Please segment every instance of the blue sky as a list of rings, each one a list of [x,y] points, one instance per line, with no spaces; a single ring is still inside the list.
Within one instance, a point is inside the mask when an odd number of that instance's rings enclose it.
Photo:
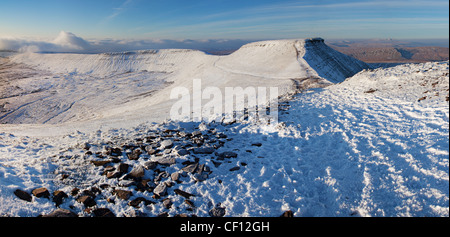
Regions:
[[[363,1],[299,0],[295,1],[289,0],[274,1],[260,0],[115,0],[0,0],[0,37],[10,36],[21,37],[54,37],[62,30],[74,33],[84,38],[163,39],[266,39],[319,37],[336,39],[379,38],[410,39],[421,38],[449,38],[449,0],[383,0]]]

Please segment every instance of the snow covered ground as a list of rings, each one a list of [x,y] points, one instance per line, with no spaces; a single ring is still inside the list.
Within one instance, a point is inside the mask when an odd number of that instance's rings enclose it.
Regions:
[[[290,209],[297,217],[316,216],[449,216],[449,145],[448,62],[402,65],[386,69],[362,70],[368,66],[339,54],[331,53],[322,46],[314,48],[308,41],[276,41],[249,44],[228,57],[210,56],[197,51],[175,51],[183,57],[174,57],[171,51],[108,55],[17,55],[4,65],[11,65],[7,75],[15,75],[15,69],[29,74],[11,84],[2,84],[1,121],[15,124],[0,124],[0,216],[36,216],[49,213],[56,209],[54,200],[32,196],[31,203],[20,199],[13,193],[18,189],[31,193],[35,188],[46,187],[52,194],[59,189],[68,195],[59,207],[69,210],[81,216],[92,216],[95,209],[108,208],[115,216],[156,216],[166,213],[170,216],[180,214],[209,216],[215,207],[224,208],[226,216],[279,216]],[[232,124],[162,121],[167,118],[167,96],[172,87],[183,85],[192,88],[190,78],[202,78],[205,86],[279,86],[282,95],[292,93],[296,88],[292,81],[315,77],[320,82],[311,86],[328,87],[307,90],[280,103],[279,123],[265,124],[241,121]],[[129,164],[128,173],[141,166],[146,167],[142,177],[131,179],[126,177],[108,178],[105,170],[118,169],[119,162]],[[77,200],[81,194],[72,195],[73,188],[95,192],[95,206],[88,208]],[[108,148],[122,147],[117,163],[95,166],[92,162],[112,158]],[[138,149],[145,150],[149,144],[158,151],[154,155],[144,151],[138,160],[128,158]],[[174,164],[149,167],[149,161],[159,162],[161,157],[175,158]],[[205,166],[191,173],[182,170],[193,164]],[[119,189],[132,195],[127,199],[118,198]],[[214,148],[213,152],[198,152],[195,147]],[[150,179],[144,190],[135,182]],[[166,193],[159,198],[153,195],[162,189],[164,183]],[[181,190],[196,196],[187,198],[174,190]],[[135,207],[129,203],[138,198],[144,201]],[[176,173],[182,174],[177,183],[171,175]],[[172,140],[173,146],[164,147],[165,140]],[[199,136],[206,142],[198,144]],[[51,110],[46,107],[56,103]],[[266,58],[269,54],[275,61]]]

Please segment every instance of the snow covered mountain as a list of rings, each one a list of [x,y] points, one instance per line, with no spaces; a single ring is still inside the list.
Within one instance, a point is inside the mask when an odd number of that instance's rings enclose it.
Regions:
[[[0,60],[0,119],[4,124],[0,124],[0,216],[34,216],[50,214],[84,216],[279,216],[286,212],[298,217],[319,216],[449,216],[449,72],[449,62],[400,65],[396,67],[371,69],[365,64],[328,48],[321,39],[307,39],[250,43],[229,56],[215,56],[192,50],[166,50],[86,55],[80,54],[23,54]],[[250,123],[239,121],[230,123],[167,121],[169,110],[173,103],[169,98],[172,89],[180,85],[193,90],[192,80],[202,79],[202,87],[278,87],[281,95],[287,95],[278,105],[279,123]]]
[[[138,51],[134,52],[93,54],[48,54],[26,53],[17,55],[11,58],[13,65],[26,65],[36,70],[33,76],[8,83],[8,88],[2,89],[10,94],[19,94],[23,96],[11,98],[0,115],[0,121],[4,123],[60,123],[125,116],[132,111],[142,110],[153,111],[157,106],[160,117],[150,116],[156,121],[162,121],[168,117],[168,110],[175,101],[169,101],[171,89],[181,86],[192,90],[192,79],[201,79],[203,88],[210,86],[221,88],[230,87],[277,87],[281,96],[291,93],[299,87],[323,87],[333,83],[340,82],[364,69],[370,68],[367,64],[342,54],[328,47],[322,39],[305,39],[258,42],[246,45],[231,55],[225,56],[208,55],[200,51],[175,49]],[[137,113],[148,119],[149,115],[141,112]],[[62,35],[60,41],[64,41],[66,35]],[[73,93],[81,90],[84,93]]]

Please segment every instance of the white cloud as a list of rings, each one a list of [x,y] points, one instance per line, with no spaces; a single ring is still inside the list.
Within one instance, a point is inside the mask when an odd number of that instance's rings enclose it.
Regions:
[[[40,52],[63,53],[95,53],[114,52],[140,50],[151,49],[165,49],[169,48],[188,49],[194,49],[206,51],[219,50],[225,50],[236,49],[249,42],[244,40],[228,40],[224,39],[204,40],[176,40],[162,39],[130,40],[108,39],[86,40],[69,32],[61,31],[57,37],[53,40],[48,41],[13,38],[0,38],[0,50],[12,50],[22,52]]]

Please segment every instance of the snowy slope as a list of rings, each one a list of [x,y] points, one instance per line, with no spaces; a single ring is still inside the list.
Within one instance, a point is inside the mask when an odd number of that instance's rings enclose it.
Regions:
[[[312,39],[268,41],[258,42],[245,45],[240,49],[231,55],[222,59],[215,64],[217,66],[227,70],[244,74],[256,75],[262,77],[285,79],[293,78],[298,79],[316,77],[321,77],[333,83],[340,82],[364,69],[369,68],[367,64],[338,52],[329,47],[325,44],[323,39],[317,38]]]
[[[358,71],[364,68],[364,64],[325,48],[320,40],[295,40],[253,43],[228,56],[211,56],[198,51],[176,50],[146,51],[115,54],[84,55],[70,54],[22,54],[1,63],[0,79],[15,78],[2,86],[0,105],[2,120],[24,124],[0,124],[0,216],[36,216],[50,213],[56,209],[53,192],[59,190],[68,194],[59,207],[69,210],[80,216],[94,216],[97,209],[108,208],[116,216],[150,216],[183,214],[210,217],[212,209],[224,210],[225,216],[279,216],[289,209],[296,216],[449,216],[449,106],[448,102],[449,62],[401,65],[393,68]],[[213,86],[277,86],[284,95],[299,89],[293,81],[315,79],[319,85],[341,82],[321,89],[309,89],[279,104],[279,123],[268,124],[239,122],[232,124],[182,122],[166,121],[172,102],[168,100],[172,87],[183,86],[192,89],[193,78],[202,78],[202,87]],[[119,169],[119,164],[111,162],[97,166],[92,163],[112,160],[111,150],[114,146],[122,149],[115,162],[128,164],[127,174],[141,166],[147,167],[138,181],[150,180],[145,188],[125,176],[107,178],[107,172]],[[13,193],[18,189],[28,193],[42,186],[50,191],[50,199],[32,196],[31,203],[20,199]],[[94,193],[95,206],[88,208],[77,200],[81,195]],[[151,168],[148,162],[171,162],[174,157],[174,163]],[[130,159],[130,155],[140,149],[145,152],[138,159]],[[204,167],[191,172],[182,171],[193,164]],[[131,195],[128,199],[119,196],[116,190],[122,190]],[[174,191],[180,190],[196,195],[187,198]],[[80,189],[79,194],[71,194],[74,188]],[[345,74],[354,76],[344,81]],[[176,173],[183,173],[176,182]],[[155,151],[147,152],[149,144]],[[131,201],[142,201],[135,206]],[[173,147],[166,145],[170,139]],[[204,152],[213,148],[213,153]]]
[[[171,122],[162,124],[146,123],[132,129],[117,128],[86,133],[82,132],[73,132],[64,136],[35,137],[1,133],[0,148],[0,214],[11,216],[35,216],[52,212],[56,206],[51,199],[33,197],[31,203],[20,200],[13,193],[17,188],[30,193],[34,188],[45,187],[51,192],[61,190],[70,195],[73,188],[78,188],[82,191],[94,187],[101,188],[95,199],[97,205],[92,208],[107,208],[117,216],[155,216],[166,213],[170,216],[181,214],[201,216],[210,216],[210,211],[217,206],[225,209],[225,216],[278,216],[289,209],[297,216],[449,216],[449,148],[449,105],[446,99],[448,95],[448,62],[402,65],[393,68],[362,72],[342,83],[323,89],[312,90],[298,95],[292,100],[279,105],[286,110],[280,114],[280,123],[271,125],[239,123],[231,125]],[[104,153],[106,148],[134,144],[152,134],[165,134],[158,143],[173,136],[174,146],[179,146],[188,140],[176,131],[190,133],[197,131],[209,135],[223,142],[223,146],[215,150],[216,154],[191,154],[179,157],[177,163],[166,168],[159,167],[170,174],[180,172],[186,165],[181,162],[193,162],[197,159],[212,171],[204,181],[197,182],[198,176],[190,173],[180,177],[181,182],[167,188],[167,195],[160,199],[153,198],[153,193],[138,191],[125,180],[104,178],[103,167],[95,167],[89,162],[100,159],[86,154],[85,143],[91,144],[90,151]],[[92,216],[75,196],[69,195],[59,207],[76,213],[81,216]],[[121,160],[133,167],[146,164],[147,160],[160,159],[156,156],[143,155],[139,160],[128,160],[124,154]],[[127,200],[119,199],[110,187],[131,192],[132,196]],[[138,197],[155,203],[133,207],[128,203]],[[185,198],[175,193],[175,188],[196,195],[189,198],[191,204],[187,204]],[[218,153],[231,152],[236,154],[237,158],[219,159]],[[159,175],[150,169],[145,171],[144,177],[151,179]],[[418,97],[431,93],[441,95],[419,101]],[[171,182],[171,176],[161,176],[161,182]],[[168,210],[163,201],[168,197],[172,204]],[[178,147],[165,154],[172,156]],[[62,174],[70,174],[69,178],[62,180]]]
[[[225,87],[277,87],[280,96],[289,94],[301,87],[324,87],[333,82],[339,82],[369,66],[361,62],[343,55],[330,48],[320,39],[307,39],[303,40],[286,40],[259,42],[246,45],[231,55],[225,56],[208,55],[200,51],[171,49],[165,50],[153,50],[118,53],[90,54],[46,54],[26,53],[13,56],[8,66],[14,69],[18,64],[37,69],[33,76],[26,76],[20,80],[14,80],[3,90],[23,96],[6,99],[2,103],[6,103],[4,113],[0,113],[0,121],[7,123],[33,124],[44,123],[58,124],[68,122],[90,121],[96,120],[103,125],[105,118],[112,120],[137,120],[136,124],[130,121],[130,125],[137,125],[143,120],[161,121],[169,116],[169,110],[174,102],[169,100],[171,91],[179,86],[193,90],[192,79],[202,79],[202,88],[213,86],[221,89],[223,93]],[[151,112],[158,109],[158,113]],[[126,116],[133,114],[132,118]]]

